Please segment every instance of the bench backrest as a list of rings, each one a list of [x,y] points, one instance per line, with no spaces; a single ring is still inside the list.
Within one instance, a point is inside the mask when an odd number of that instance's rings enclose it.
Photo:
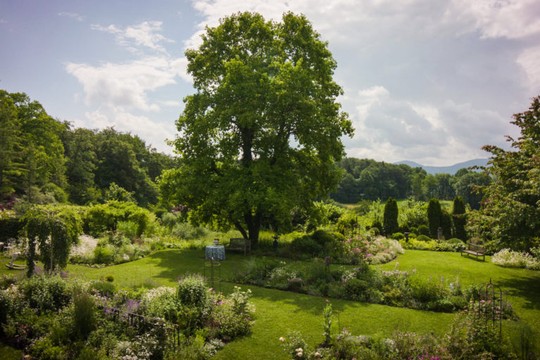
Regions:
[[[478,253],[482,253],[481,254],[485,253],[485,249],[482,245],[469,243],[468,246],[469,249]]]

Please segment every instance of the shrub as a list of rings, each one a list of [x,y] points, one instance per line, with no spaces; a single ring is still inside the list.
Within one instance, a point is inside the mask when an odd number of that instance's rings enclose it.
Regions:
[[[435,245],[435,250],[440,251],[460,251],[466,247],[465,243],[459,239],[455,238],[454,238],[447,240],[443,240],[437,243],[436,247]]]
[[[183,239],[187,240],[191,240],[204,237],[208,234],[207,230],[201,227],[194,226],[186,222],[183,222],[175,224],[171,231],[171,235]]]
[[[135,233],[138,238],[144,233],[152,229],[155,222],[155,215],[143,208],[139,207],[135,204],[130,202],[122,202],[114,200],[106,203],[93,206],[87,211],[85,225],[87,231],[94,236],[98,236],[105,231],[113,231],[117,230],[119,222],[130,222],[136,225]],[[129,226],[135,227],[133,224]],[[129,230],[133,231],[134,229]]]
[[[290,245],[291,255],[298,258],[305,258],[318,257],[323,251],[323,247],[316,241],[312,238],[306,235],[301,237],[295,238]]]
[[[254,259],[254,258],[245,262],[243,267],[241,267],[235,272],[234,279],[239,282],[251,284],[260,286],[264,286],[267,279],[270,275],[274,268],[280,266],[280,262],[276,260],[264,258],[260,259]],[[281,263],[282,266],[285,263]]]
[[[412,238],[407,242],[401,239],[400,243],[405,249],[426,250],[435,250],[436,246],[438,245],[437,241],[434,240],[422,241],[417,240],[417,239]]]
[[[410,279],[411,295],[415,300],[425,304],[429,308],[434,306],[429,303],[435,303],[440,300],[445,298],[448,294],[448,291],[442,282],[439,282],[431,279],[427,280],[423,280],[417,277],[411,278]]]
[[[297,272],[288,268],[284,266],[279,266],[272,269],[269,275],[268,281],[267,283],[270,287],[280,289],[286,289],[289,287],[291,279],[297,278]]]
[[[96,292],[101,296],[106,296],[104,297],[112,298],[114,295],[116,291],[116,287],[114,283],[107,281],[95,281],[90,284],[90,289],[94,290]]]
[[[417,231],[418,235],[424,235],[429,237],[430,234],[429,227],[425,225],[420,225],[419,227],[418,225]]]
[[[110,264],[114,263],[116,250],[114,246],[110,244],[107,244],[103,245],[98,245],[94,250],[94,262],[98,264]]]
[[[117,224],[117,231],[121,234],[132,240],[140,236],[139,231],[139,227],[140,225],[136,222],[132,220],[128,220],[130,221],[119,221]]]
[[[462,313],[457,316],[447,337],[448,350],[452,358],[467,359],[509,359],[516,358],[512,352],[507,338],[503,336],[499,336],[499,329],[491,320],[491,312],[484,310],[481,303],[472,303],[469,307],[468,311]]]
[[[492,256],[492,262],[500,266],[506,267],[527,268],[533,270],[540,270],[540,260],[534,257],[528,253],[523,252],[513,251],[509,249],[503,249]]]
[[[443,217],[441,206],[439,200],[435,199],[431,199],[428,204],[427,214],[428,218],[429,234],[432,238],[437,238],[438,234],[438,230],[442,225],[442,215]]]
[[[390,237],[395,240],[401,240],[405,239],[405,235],[404,234],[400,232],[395,232],[397,233],[393,233]]]
[[[57,311],[66,306],[69,302],[71,298],[70,290],[64,280],[59,277],[39,276],[35,276],[21,283],[21,290],[30,308],[35,309],[39,313],[51,311]]]
[[[379,237],[369,243],[367,249],[366,261],[371,264],[383,264],[391,261],[395,259],[398,254],[403,254],[404,250],[399,242],[395,240],[386,238]]]
[[[96,327],[95,305],[92,296],[85,292],[80,292],[74,296],[73,301],[74,305],[73,316],[73,324],[76,335],[78,339],[86,340],[90,334]]]
[[[153,317],[161,318],[174,323],[178,322],[177,315],[180,305],[177,295],[177,291],[173,288],[167,287],[159,287],[157,288],[148,290],[141,298],[141,307],[146,315]]]
[[[179,300],[182,305],[200,307],[207,307],[209,297],[207,288],[206,288],[204,279],[202,276],[195,274],[192,275],[188,275],[182,278],[178,283],[178,290],[177,294]]]
[[[248,302],[251,295],[251,290],[242,291],[240,287],[235,286],[233,293],[226,298],[218,299],[214,308],[212,315],[212,335],[225,341],[229,341],[236,337],[245,335],[250,332],[254,307]]]
[[[432,240],[429,236],[423,235],[418,235],[416,239],[416,240],[420,241],[424,241],[427,242]]]
[[[398,222],[398,208],[396,200],[392,198],[389,198],[386,203],[384,207],[384,211],[383,226],[385,234],[388,235],[392,234],[397,231],[399,227]]]

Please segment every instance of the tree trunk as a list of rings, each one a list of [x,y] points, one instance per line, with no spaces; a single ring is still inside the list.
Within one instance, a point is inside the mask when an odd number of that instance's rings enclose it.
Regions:
[[[245,220],[248,232],[248,238],[250,239],[252,246],[256,246],[258,244],[260,228],[261,224],[261,215],[259,211],[256,211],[254,215],[250,212],[245,215]]]

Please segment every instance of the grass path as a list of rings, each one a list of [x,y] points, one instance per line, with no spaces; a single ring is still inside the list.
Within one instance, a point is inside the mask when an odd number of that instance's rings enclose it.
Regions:
[[[251,335],[230,343],[217,355],[215,359],[287,359],[286,354],[281,350],[278,338],[293,330],[300,330],[309,344],[316,344],[322,341],[323,323],[322,313],[326,300],[323,298],[251,286],[241,286],[252,289],[253,295],[252,300],[256,307],[256,321]],[[491,279],[494,284],[501,287],[521,318],[532,327],[536,339],[540,339],[540,273],[522,269],[509,269],[496,266],[487,259],[483,262],[461,256],[457,253],[445,253],[409,250],[394,262],[377,267],[384,269],[416,270],[419,276],[446,279],[453,282],[457,276],[464,286],[474,283],[487,283]],[[396,330],[443,334],[450,328],[454,315],[331,299],[336,316],[335,329],[347,328],[355,334],[378,335],[389,335]],[[154,286],[163,285],[174,286],[178,277],[188,273],[209,273],[210,268],[204,268],[203,250],[167,250],[158,252],[138,261],[104,268],[93,268],[71,265],[67,268],[70,276],[88,279],[99,279],[112,274],[118,287]],[[244,256],[230,254],[216,273],[223,279],[229,279],[240,262],[245,261]],[[235,284],[222,281],[217,288],[228,293]]]

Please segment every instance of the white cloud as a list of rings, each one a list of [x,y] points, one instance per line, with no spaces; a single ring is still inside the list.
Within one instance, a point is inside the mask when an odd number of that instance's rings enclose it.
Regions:
[[[540,88],[540,46],[531,48],[525,49],[518,57],[516,61],[524,70],[527,76],[529,82],[529,86],[532,92],[538,92]]]
[[[375,86],[359,91],[354,103],[358,104],[352,116],[356,130],[355,137],[351,140],[345,139],[349,156],[373,158],[380,161],[394,162],[402,160],[411,159],[429,164],[445,163],[450,164],[473,158],[486,156],[480,146],[487,144],[505,145],[503,135],[508,129],[508,121],[492,110],[476,109],[469,103],[457,104],[450,100],[437,104],[417,103],[400,99],[381,86]]]
[[[158,21],[145,21],[139,24],[123,28],[115,25],[104,26],[96,24],[92,25],[92,29],[113,34],[120,45],[124,46],[133,51],[137,51],[140,46],[156,51],[166,53],[166,50],[161,43],[173,43],[174,41],[163,36],[160,32],[162,29],[162,22]]]
[[[535,35],[540,35],[540,2],[537,0],[477,0],[473,1],[467,0],[453,0],[452,16],[459,16],[471,19],[473,27],[480,32],[484,38],[500,38],[517,39]]]
[[[109,127],[113,127],[117,130],[123,132],[128,132],[137,135],[145,140],[146,144],[164,152],[172,153],[172,149],[165,143],[165,139],[174,139],[175,129],[174,123],[166,123],[157,122],[148,117],[139,115],[135,115],[120,107],[110,106],[105,106],[96,110],[87,112],[83,121],[77,121],[78,125],[88,128],[97,129],[103,129]]]
[[[187,78],[185,71],[186,59],[171,59],[164,57],[148,57],[122,64],[108,63],[97,66],[87,64],[67,63],[66,68],[67,72],[75,77],[83,86],[86,104],[90,106],[103,104],[148,111],[159,111],[159,104],[148,101],[148,93],[170,84],[175,84],[177,76]]]

